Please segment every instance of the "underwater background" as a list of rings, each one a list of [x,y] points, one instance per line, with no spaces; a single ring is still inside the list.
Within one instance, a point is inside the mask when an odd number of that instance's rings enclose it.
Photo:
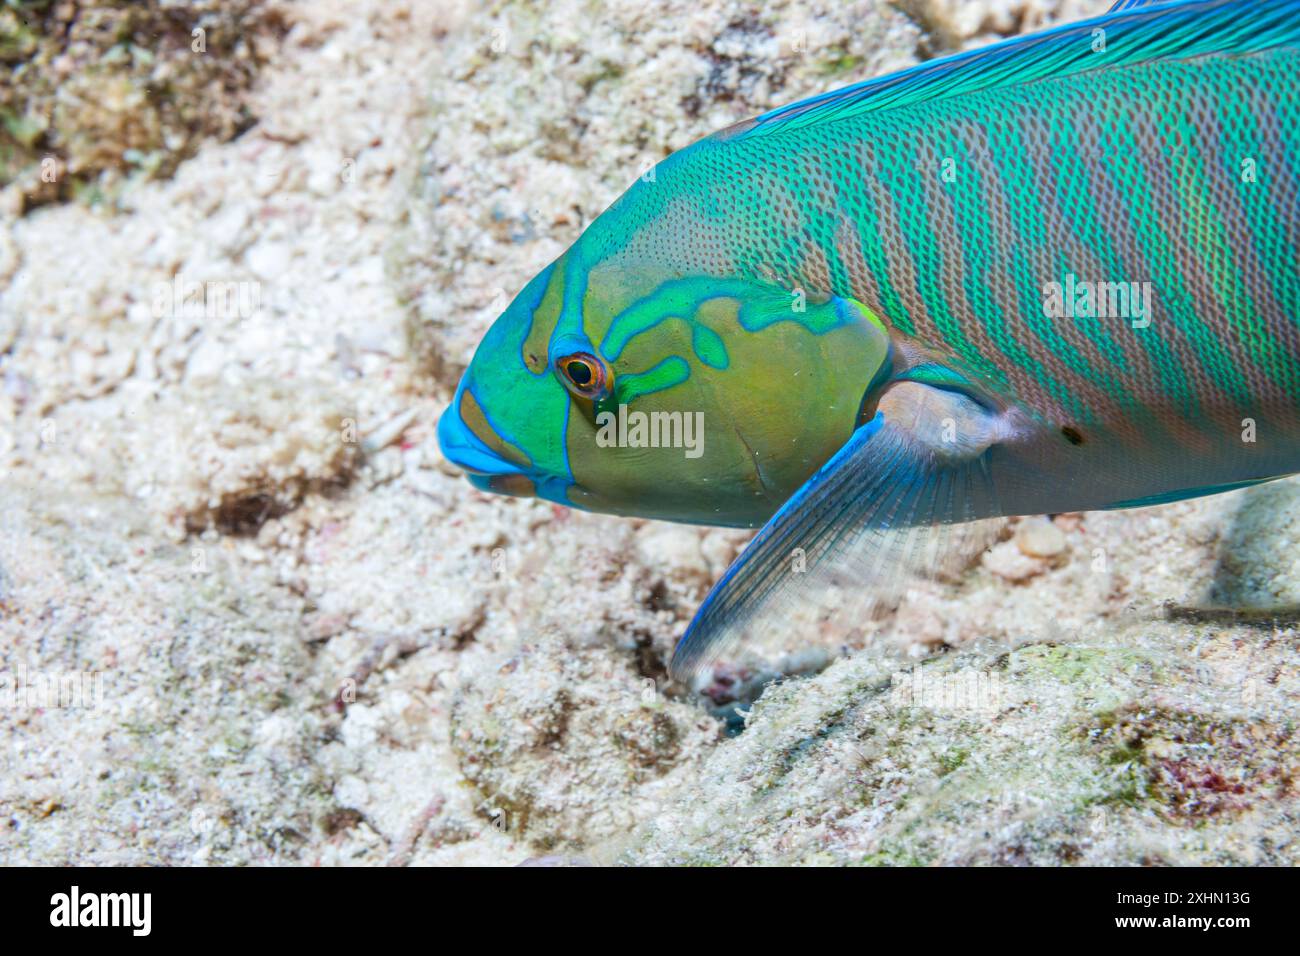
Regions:
[[[476,492],[440,454],[433,428],[477,342],[506,303],[649,165],[705,134],[768,109],[945,53],[1105,11],[1110,0],[514,2],[57,0],[0,5],[0,451],[0,864],[1022,863],[1300,863],[1297,630],[1266,611],[1300,604],[1300,487],[1293,480],[1159,508],[1010,520],[997,544],[951,580],[919,582],[895,610],[865,625],[876,651],[846,657],[842,634],[815,621],[773,669],[809,675],[760,690],[765,672],[738,672],[703,705],[666,678],[674,640],[751,532],[606,517]]]

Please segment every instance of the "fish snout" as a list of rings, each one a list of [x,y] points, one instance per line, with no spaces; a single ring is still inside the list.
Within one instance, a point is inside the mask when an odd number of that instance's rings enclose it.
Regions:
[[[458,410],[459,401],[454,401],[440,417],[437,428],[437,436],[441,452],[446,459],[466,472],[471,484],[483,491],[514,496],[529,497],[536,495],[536,483],[520,466],[503,458],[489,447],[486,441],[464,422]]]

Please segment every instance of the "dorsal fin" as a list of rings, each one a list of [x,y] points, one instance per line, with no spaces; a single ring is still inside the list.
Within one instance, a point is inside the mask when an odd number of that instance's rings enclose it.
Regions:
[[[1119,0],[1106,12],[1114,13],[1132,9],[1141,6],[1150,6],[1162,3],[1168,2],[1168,0]]]
[[[1122,0],[1115,9],[1102,16],[936,60],[889,76],[873,79],[777,109],[717,134],[721,139],[748,138],[799,129],[860,115],[946,98],[968,92],[1013,86],[1043,79],[1164,59],[1185,59],[1202,55],[1248,53],[1279,46],[1300,45],[1300,0],[1178,0],[1156,4],[1145,0]]]

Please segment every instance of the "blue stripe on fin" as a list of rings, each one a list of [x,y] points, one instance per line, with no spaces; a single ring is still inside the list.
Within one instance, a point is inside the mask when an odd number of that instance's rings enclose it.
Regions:
[[[1118,0],[1107,12],[1108,14],[1120,12],[1138,7],[1155,5],[1161,3],[1171,2],[1169,0]]]

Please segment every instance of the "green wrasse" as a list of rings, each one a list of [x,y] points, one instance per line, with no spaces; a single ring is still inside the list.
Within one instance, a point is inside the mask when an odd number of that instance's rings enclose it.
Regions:
[[[709,524],[764,527],[705,600],[674,655],[673,673],[690,677],[740,641],[770,638],[811,605],[854,609],[878,599],[911,573],[941,566],[967,531],[999,516],[1125,507],[1207,494],[1300,472],[1300,0],[1124,3],[1105,16],[945,59],[797,103],[723,130],[664,159],[600,216],[562,256],[529,283],[486,334],[438,428],[443,451],[483,489],[542,497],[587,510]]]

